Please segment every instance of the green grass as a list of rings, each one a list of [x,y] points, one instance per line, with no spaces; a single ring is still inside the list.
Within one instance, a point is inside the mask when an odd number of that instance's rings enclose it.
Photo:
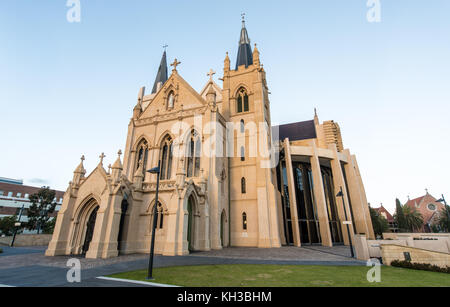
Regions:
[[[414,270],[381,266],[381,283],[368,283],[366,276],[371,267],[359,266],[317,266],[271,265],[209,265],[205,266],[186,266],[159,268],[154,270],[155,283],[159,283],[190,287],[262,287],[266,286],[281,287],[348,287],[382,286],[401,287],[450,286],[450,274]],[[141,270],[110,275],[109,277],[146,281],[147,270]]]

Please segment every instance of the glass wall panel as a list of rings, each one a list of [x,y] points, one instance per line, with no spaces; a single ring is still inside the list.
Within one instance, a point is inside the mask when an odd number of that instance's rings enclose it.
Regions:
[[[341,243],[343,242],[340,222],[337,210],[337,205],[335,195],[335,191],[333,181],[332,173],[330,168],[321,166],[321,168],[325,197],[329,222],[330,226],[330,230],[332,238],[333,243]]]

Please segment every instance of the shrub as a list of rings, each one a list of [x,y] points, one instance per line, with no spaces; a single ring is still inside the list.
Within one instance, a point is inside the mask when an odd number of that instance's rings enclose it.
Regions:
[[[448,266],[444,267],[440,267],[435,265],[433,265],[426,263],[414,263],[409,261],[403,260],[395,260],[391,262],[391,266],[404,268],[411,269],[428,271],[446,273],[450,274],[450,267]]]

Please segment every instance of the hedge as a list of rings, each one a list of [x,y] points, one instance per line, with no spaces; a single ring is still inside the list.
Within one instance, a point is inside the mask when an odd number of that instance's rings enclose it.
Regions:
[[[450,267],[448,266],[444,267],[440,267],[436,265],[433,265],[425,263],[414,263],[409,261],[403,260],[401,261],[399,260],[395,260],[391,262],[391,266],[405,268],[411,269],[428,271],[446,273],[450,274]]]

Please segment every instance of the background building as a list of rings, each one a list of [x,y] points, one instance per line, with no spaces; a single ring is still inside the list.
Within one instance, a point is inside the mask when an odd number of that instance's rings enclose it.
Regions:
[[[437,202],[437,199],[431,195],[430,195],[427,190],[426,194],[420,197],[412,199],[409,199],[405,205],[418,212],[421,213],[423,220],[423,225],[421,229],[417,230],[417,232],[432,232],[432,226],[439,224],[439,216],[442,211],[445,207],[443,203]]]
[[[22,206],[24,206],[24,210],[20,221],[23,223],[28,221],[27,214],[27,210],[31,204],[29,200],[29,195],[36,193],[40,190],[40,187],[35,187],[31,186],[23,185],[23,180],[19,180],[2,177],[0,177],[0,218],[8,216],[19,215]],[[60,208],[62,203],[64,192],[62,191],[55,191],[56,195],[55,200],[58,204],[55,209],[55,212],[50,215],[55,217]],[[32,233],[36,231],[31,232],[24,229],[24,233]]]
[[[389,230],[392,232],[398,232],[398,229],[395,222],[393,215],[382,205],[378,208],[372,208],[376,211],[388,221],[389,226]]]

